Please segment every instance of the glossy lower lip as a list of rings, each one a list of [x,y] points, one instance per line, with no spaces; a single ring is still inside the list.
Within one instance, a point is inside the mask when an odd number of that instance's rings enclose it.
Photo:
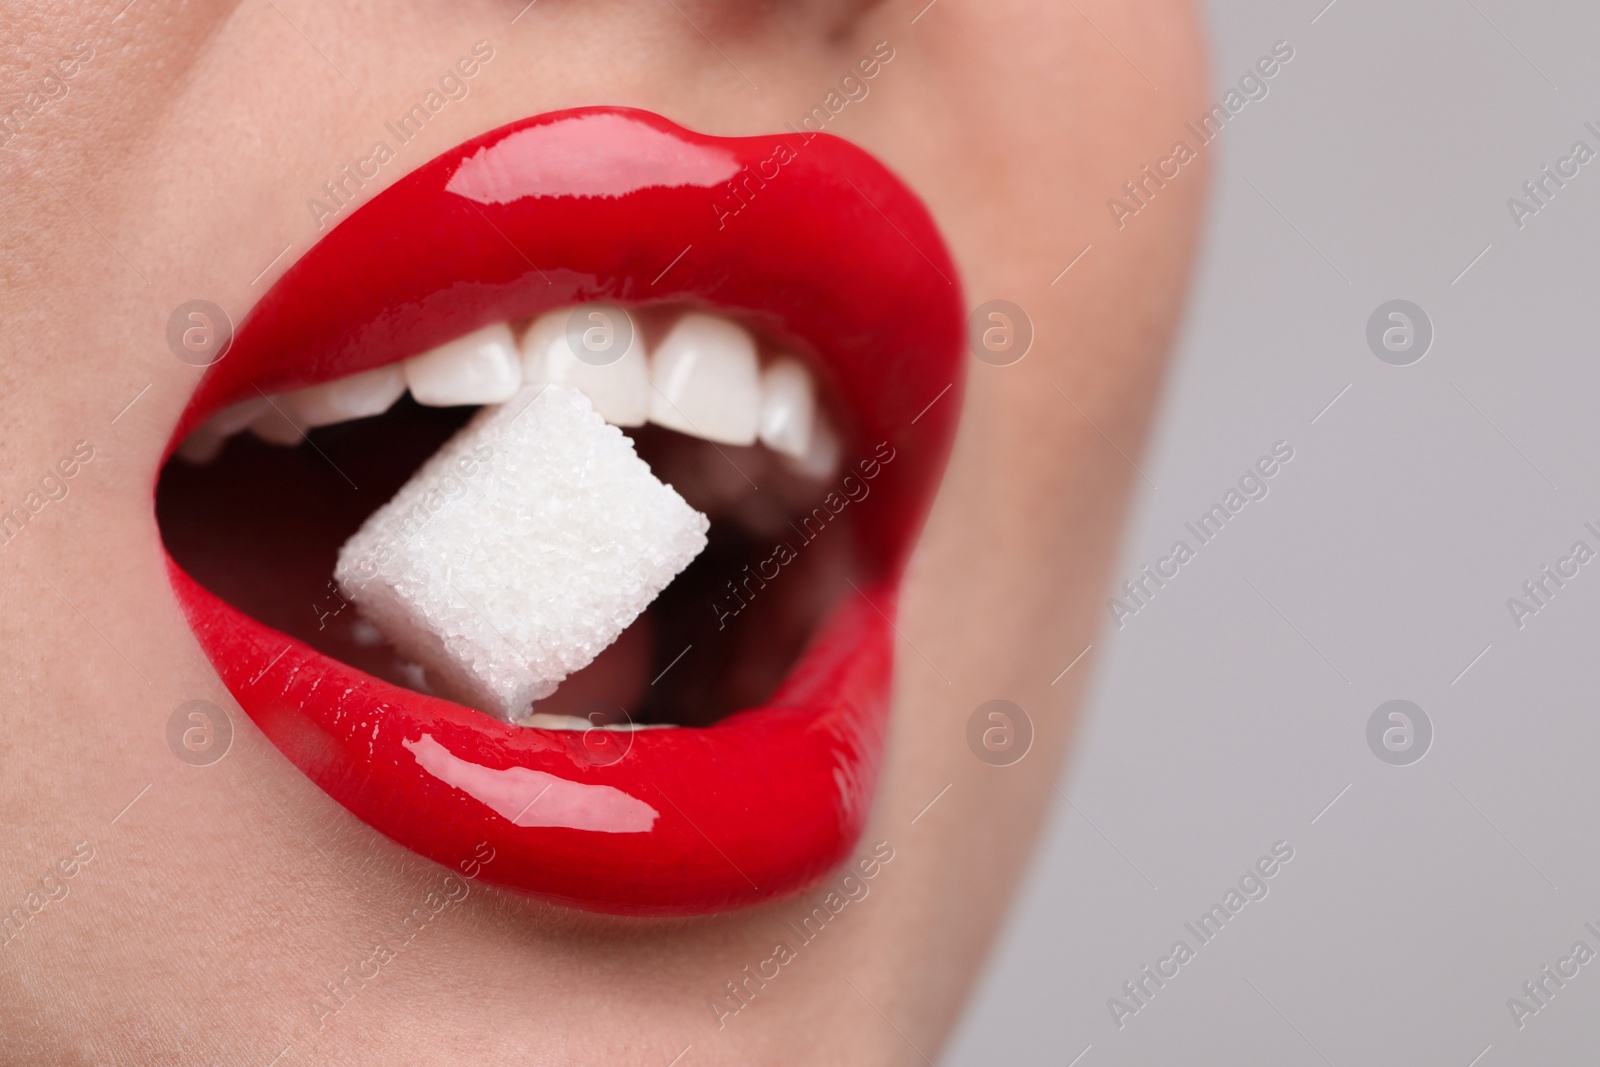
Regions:
[[[893,660],[892,617],[901,568],[937,485],[960,409],[963,305],[954,267],[930,217],[912,192],[867,153],[835,137],[797,133],[739,138],[699,136],[645,111],[597,108],[547,114],[505,126],[443,153],[354,211],[288,270],[241,324],[231,351],[205,375],[168,446],[169,453],[193,426],[230,401],[331,379],[417,353],[477,327],[587,300],[689,303],[732,314],[809,353],[839,394],[862,456],[892,452],[855,511],[867,581],[835,610],[766,707],[746,709],[708,728],[589,735],[506,726],[470,708],[388,685],[238,613],[168,562],[174,588],[200,643],[241,707],[289,759],[345,808],[405,847],[484,880],[579,908],[625,914],[699,914],[750,904],[806,887],[847,856],[865,824],[879,766]]]

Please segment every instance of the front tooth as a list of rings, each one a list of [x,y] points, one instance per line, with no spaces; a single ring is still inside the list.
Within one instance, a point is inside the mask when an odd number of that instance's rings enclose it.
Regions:
[[[303,427],[310,428],[383,414],[406,390],[405,378],[400,364],[390,364],[339,379],[300,389],[287,395],[287,410],[291,411]]]
[[[250,432],[267,443],[286,447],[298,445],[305,435],[288,413],[289,409],[285,402],[285,396],[280,396],[270,403],[249,425]]]
[[[508,324],[496,323],[458,338],[427,352],[404,361],[404,376],[414,398],[420,404],[439,407],[499,403],[510,399],[521,386],[521,371],[515,342]]]
[[[701,313],[688,313],[675,324],[651,357],[650,421],[677,431],[728,444],[751,445],[757,441],[761,410],[761,383],[754,341],[745,329],[725,319]]]
[[[632,315],[616,304],[598,303],[548,312],[535,321],[521,342],[524,383],[531,384],[562,384],[584,391],[599,414],[610,424],[632,427],[644,424],[650,411],[650,376],[641,333]],[[574,316],[578,316],[579,343],[584,352],[581,357],[568,341]],[[623,348],[620,358],[615,356],[617,348]]]
[[[799,459],[806,455],[811,441],[815,412],[815,395],[810,373],[797,361],[781,357],[763,372],[760,426],[760,440],[766,447]]]

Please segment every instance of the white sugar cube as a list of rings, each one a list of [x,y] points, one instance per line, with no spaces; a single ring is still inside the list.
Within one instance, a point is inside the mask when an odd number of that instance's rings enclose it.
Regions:
[[[621,430],[606,424],[581,391],[563,386],[528,387],[506,404],[487,407],[421,467],[391,501],[376,511],[342,547],[334,574],[342,591],[401,653],[419,662],[451,694],[509,722],[519,720],[572,673],[592,662],[705,547],[708,520],[652,474]]]

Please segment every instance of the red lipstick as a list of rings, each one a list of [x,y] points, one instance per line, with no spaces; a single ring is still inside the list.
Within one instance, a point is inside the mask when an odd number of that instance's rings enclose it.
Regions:
[[[541,115],[479,136],[431,160],[352,213],[289,269],[240,324],[230,353],[206,373],[166,449],[223,406],[254,395],[296,389],[403,359],[490,323],[527,319],[551,308],[604,299],[632,306],[674,303],[734,316],[807,356],[829,383],[848,421],[850,471],[872,485],[852,508],[858,590],[835,605],[770,698],[709,725],[614,734],[511,727],[464,705],[397,687],[340,662],[230,606],[169,560],[172,584],[200,644],[243,710],[298,768],[360,819],[409,849],[454,868],[493,847],[481,879],[572,907],[623,914],[688,915],[747,905],[805,888],[848,856],[868,815],[882,750],[894,651],[893,612],[902,567],[937,487],[960,409],[964,309],[955,268],[927,211],[908,188],[865,151],[826,133],[709,138],[638,110],[592,108]]]

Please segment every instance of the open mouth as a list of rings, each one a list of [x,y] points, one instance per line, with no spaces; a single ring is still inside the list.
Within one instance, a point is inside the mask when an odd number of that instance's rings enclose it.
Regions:
[[[808,886],[847,856],[868,817],[887,715],[898,580],[949,451],[961,397],[962,301],[953,265],[925,208],[883,165],[842,139],[804,132],[734,139],[699,136],[643,111],[595,108],[532,117],[446,151],[360,207],[293,265],[244,320],[227,355],[208,370],[173,435],[155,496],[173,584],[197,638],[241,707],[303,773],[365,822],[418,853],[497,884],[580,908],[628,914],[697,914],[753,903]],[[509,421],[544,395],[566,398],[623,431],[652,474],[710,521],[701,550],[633,620],[544,687],[485,688],[426,659],[375,610],[341,546],[358,543],[375,521],[422,557],[456,551],[444,532],[494,543],[496,520],[456,526],[430,516],[478,496],[501,467],[461,468],[401,515],[386,511],[484,424]],[[501,631],[472,589],[459,590],[461,627]],[[501,610],[519,614],[515,580]],[[584,469],[544,472],[581,483]]]

